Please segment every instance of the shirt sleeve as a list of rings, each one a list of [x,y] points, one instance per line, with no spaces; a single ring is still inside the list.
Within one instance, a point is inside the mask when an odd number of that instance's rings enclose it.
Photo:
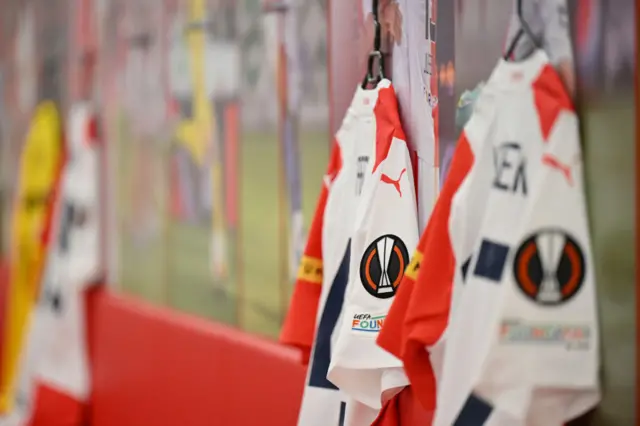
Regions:
[[[417,205],[411,158],[405,141],[393,137],[386,157],[374,171],[361,195],[364,199],[357,212],[356,227],[353,237],[349,278],[342,319],[336,330],[337,336],[327,377],[342,391],[359,401],[373,408],[380,409],[383,392],[408,385],[399,359],[377,346],[376,337],[383,324],[405,270],[409,263],[409,250],[414,250],[418,241]]]
[[[339,143],[334,141],[329,163],[319,198],[303,256],[300,263],[292,297],[289,308],[279,340],[283,343],[301,348],[303,352],[303,358],[308,361],[315,333],[315,326],[323,279],[322,234],[325,208],[331,185],[336,176],[341,168],[342,162]]]

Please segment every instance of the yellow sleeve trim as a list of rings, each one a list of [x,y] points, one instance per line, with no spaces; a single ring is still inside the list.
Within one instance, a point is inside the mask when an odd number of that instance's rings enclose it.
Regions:
[[[301,260],[300,265],[298,272],[297,279],[300,280],[311,282],[311,283],[322,284],[323,274],[323,264],[322,260],[314,257],[303,256]]]
[[[418,251],[415,251],[411,259],[410,263],[406,269],[405,276],[415,281],[417,277],[420,267],[421,262],[423,257],[422,253]]]

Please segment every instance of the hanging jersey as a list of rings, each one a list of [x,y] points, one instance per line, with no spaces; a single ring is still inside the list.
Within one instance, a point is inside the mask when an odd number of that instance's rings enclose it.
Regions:
[[[438,192],[438,178],[433,113],[430,99],[434,99],[431,92],[432,39],[436,36],[430,33],[432,27],[433,13],[432,0],[394,0],[382,3],[380,13],[381,24],[391,43],[391,74],[399,105],[402,122],[410,148],[417,153],[416,172],[416,184],[420,195],[418,199],[419,225],[421,230],[425,227],[434,205]],[[363,1],[363,9],[366,15],[371,13],[371,1]]]
[[[374,341],[382,325],[409,260],[409,252],[414,250],[418,239],[417,206],[411,159],[400,123],[395,95],[392,88],[379,91],[378,104],[381,108],[376,123],[376,148],[372,174],[364,184],[362,198],[356,211],[356,222],[351,244],[351,255],[348,281],[342,320],[337,329],[337,340],[332,352],[328,376],[329,380],[354,399],[374,409],[380,410],[382,393],[391,389],[404,387],[407,383],[400,360],[380,349]]]
[[[438,426],[473,424],[484,425],[533,425],[558,426],[591,408],[597,401],[597,331],[595,313],[595,298],[580,166],[581,158],[576,117],[560,80],[542,51],[519,63],[499,62],[481,96],[491,118],[485,146],[493,151],[493,170],[489,168],[491,186],[477,241],[457,310],[449,326],[442,378],[438,385],[438,407],[434,424]]]
[[[19,372],[19,360],[24,348],[24,344],[33,308],[39,293],[39,286],[49,249],[48,241],[51,225],[54,196],[59,189],[60,173],[64,163],[64,154],[63,131],[59,111],[54,102],[46,100],[38,104],[34,111],[20,160],[19,184],[12,226],[11,245],[10,281],[7,290],[7,306],[4,323],[3,341],[0,347],[2,354],[2,364],[0,370],[0,414],[12,412],[16,396],[16,384]]]
[[[84,290],[98,279],[101,268],[99,237],[99,211],[98,160],[96,126],[90,107],[84,103],[71,107],[67,131],[69,154],[62,176],[61,191],[56,203],[51,236],[52,248],[43,277],[43,284],[39,302],[32,319],[26,347],[21,360],[17,405],[12,415],[11,426],[51,424],[64,421],[64,425],[80,425],[83,421],[82,414],[89,395],[90,384],[85,322]]]
[[[401,351],[406,369],[417,395],[426,407],[434,407],[435,402],[434,395],[435,378],[448,375],[442,372],[442,357],[446,340],[442,337],[461,294],[464,272],[468,270],[470,256],[475,244],[483,216],[484,207],[489,199],[489,191],[503,193],[508,205],[515,211],[523,203],[512,197],[527,192],[527,183],[520,148],[515,144],[501,142],[514,136],[514,129],[504,124],[518,122],[510,116],[517,107],[509,97],[520,99],[520,92],[534,80],[539,70],[530,71],[526,76],[524,70],[508,68],[513,65],[505,63],[501,70],[496,71],[492,79],[492,88],[483,92],[474,109],[473,117],[465,128],[460,145],[472,151],[475,160],[473,169],[459,189],[444,219],[434,216],[425,236],[433,244],[425,243],[425,255],[415,289],[408,299],[403,327],[404,342],[397,342],[395,351]],[[499,105],[508,105],[500,110]],[[425,352],[425,347],[429,348],[429,353]],[[443,205],[445,192],[443,187]],[[442,225],[447,221],[449,226]],[[505,123],[500,126],[495,123]],[[402,349],[397,348],[402,343]]]
[[[289,310],[281,336],[283,342],[305,348],[313,344],[305,391],[299,419],[299,425],[337,425],[351,418],[353,424],[363,424],[365,418],[369,425],[375,415],[370,409],[355,402],[347,404],[335,385],[327,379],[327,373],[337,333],[333,333],[342,314],[345,290],[349,276],[351,237],[361,209],[359,205],[363,199],[367,182],[381,176],[372,174],[375,165],[383,164],[388,150],[384,143],[390,144],[394,136],[402,136],[394,92],[388,80],[382,80],[374,90],[358,89],[340,129],[336,135],[329,168],[317,208]],[[398,176],[387,176],[391,189],[410,192],[405,196],[415,198],[415,192],[400,181],[390,182]],[[410,179],[412,172],[410,163],[400,179]],[[314,327],[317,322],[317,329],[314,340]]]

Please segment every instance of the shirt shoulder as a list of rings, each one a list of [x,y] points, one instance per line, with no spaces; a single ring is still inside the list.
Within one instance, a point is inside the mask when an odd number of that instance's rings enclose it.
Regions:
[[[398,103],[395,91],[392,84],[379,90],[374,111],[376,131],[375,138],[375,158],[373,166],[374,172],[385,158],[389,155],[394,142],[400,145],[396,148],[408,150],[405,133],[401,123],[398,107]]]

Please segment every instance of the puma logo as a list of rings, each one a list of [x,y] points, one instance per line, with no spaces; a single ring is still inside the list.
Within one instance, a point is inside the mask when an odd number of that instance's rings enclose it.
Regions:
[[[400,181],[403,175],[406,171],[405,167],[401,172],[399,177],[395,180],[391,178],[387,175],[383,173],[381,175],[380,180],[381,182],[393,185],[394,187],[397,191],[400,197],[402,197],[402,192],[400,186]]]
[[[542,162],[543,164],[552,168],[560,172],[565,178],[570,186],[574,185],[573,184],[571,166],[562,162],[556,157],[550,154],[544,154],[542,158]]]

